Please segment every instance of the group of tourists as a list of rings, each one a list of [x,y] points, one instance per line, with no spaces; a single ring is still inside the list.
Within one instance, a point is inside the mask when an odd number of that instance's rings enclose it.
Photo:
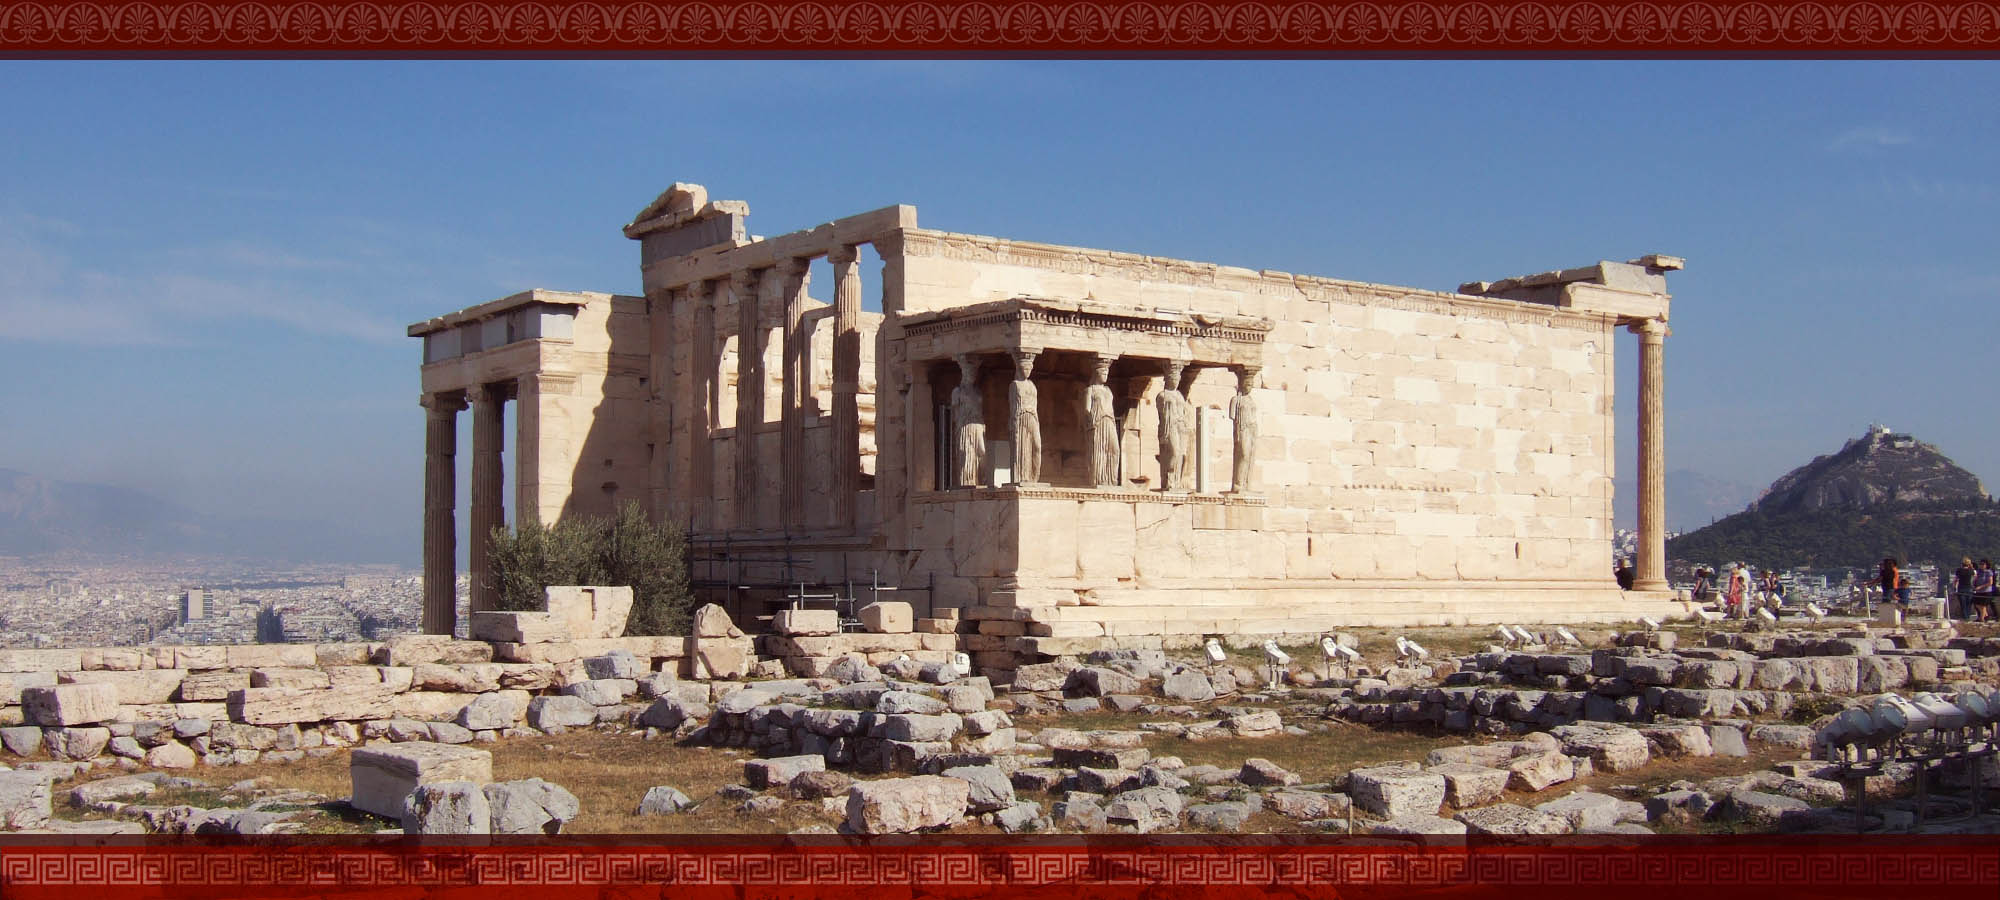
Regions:
[[[1991,560],[1982,558],[1976,564],[1968,557],[1962,559],[1959,567],[1953,574],[1952,611],[1953,617],[1980,622],[1993,621],[2000,617],[1996,612],[1996,600],[2000,600],[2000,579]]]
[[[1720,611],[1734,618],[1748,618],[1758,607],[1767,607],[1775,610],[1783,605],[1785,588],[1776,570],[1767,569],[1753,575],[1751,568],[1742,563],[1734,563],[1725,577],[1718,579],[1716,571],[1703,567],[1696,567],[1692,596],[1696,603],[1705,604],[1719,594]]]

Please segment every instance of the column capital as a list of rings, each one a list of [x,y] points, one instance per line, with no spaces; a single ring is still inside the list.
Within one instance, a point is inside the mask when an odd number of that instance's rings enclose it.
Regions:
[[[730,273],[729,280],[733,287],[746,290],[754,290],[760,283],[762,279],[761,270],[757,269],[740,269]]]
[[[465,392],[460,391],[427,393],[420,396],[420,405],[436,414],[453,413],[465,410],[468,404]]]
[[[858,249],[856,245],[838,244],[828,250],[826,257],[829,263],[836,266],[850,264],[856,261],[858,257]]]
[[[901,232],[895,232],[876,238],[868,243],[876,249],[877,253],[885,258],[902,255],[904,247],[904,237]]]
[[[776,265],[788,279],[797,279],[808,270],[813,257],[807,256],[794,256],[785,258]]]
[[[1649,318],[1627,324],[1627,329],[1632,333],[1639,336],[1643,339],[1663,339],[1671,334],[1671,330],[1664,320],[1653,318]]]

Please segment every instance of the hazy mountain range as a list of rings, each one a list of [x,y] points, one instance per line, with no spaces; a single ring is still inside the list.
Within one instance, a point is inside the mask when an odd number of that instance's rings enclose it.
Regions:
[[[289,562],[370,563],[413,563],[419,550],[398,536],[350,528],[340,522],[300,520],[240,519],[206,516],[141,491],[115,486],[57,481],[10,469],[0,469],[0,556],[68,552],[108,555],[202,555]]]
[[[1669,531],[1684,531],[1698,528],[1744,509],[1760,492],[1754,486],[1713,477],[1690,470],[1683,469],[1666,472],[1666,523]],[[1637,529],[1637,472],[1627,472],[1615,478],[1614,520],[1616,528]]]

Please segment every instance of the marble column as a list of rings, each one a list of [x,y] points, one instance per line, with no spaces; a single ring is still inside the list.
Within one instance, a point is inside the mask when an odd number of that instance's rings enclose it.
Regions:
[[[495,385],[479,385],[470,390],[473,418],[471,506],[469,540],[470,612],[497,609],[497,585],[493,576],[489,551],[492,531],[505,524],[503,493],[504,485],[503,450],[505,389]]]
[[[779,267],[784,303],[784,321],[782,333],[782,380],[780,418],[780,497],[776,520],[780,525],[804,524],[803,509],[806,495],[805,408],[806,387],[810,379],[805,365],[809,342],[804,330],[804,318],[810,259],[793,257],[786,260]]]
[[[855,524],[855,508],[860,472],[859,422],[857,397],[859,388],[861,290],[856,247],[840,246],[830,252],[828,259],[833,269],[834,291],[831,459],[831,524],[841,530],[851,530]]]
[[[706,530],[714,527],[714,432],[719,424],[715,421],[717,376],[715,353],[715,323],[716,281],[702,281],[690,288],[693,321],[691,345],[691,369],[687,387],[690,394],[687,407],[689,457],[686,495],[694,530]]]
[[[1670,333],[1664,321],[1649,319],[1630,326],[1640,343],[1638,436],[1639,458],[1638,500],[1639,530],[1634,590],[1667,591],[1665,542],[1663,358],[1663,339]]]
[[[467,405],[461,394],[425,394],[421,403],[427,410],[424,526],[424,592],[422,612],[422,628],[425,633],[450,635],[455,631],[456,559],[455,530],[455,472],[456,414]]]
[[[736,408],[735,465],[731,503],[734,529],[749,529],[758,526],[755,433],[763,418],[763,363],[764,335],[759,317],[761,273],[757,271],[740,271],[732,274],[731,286],[738,308],[738,375]]]

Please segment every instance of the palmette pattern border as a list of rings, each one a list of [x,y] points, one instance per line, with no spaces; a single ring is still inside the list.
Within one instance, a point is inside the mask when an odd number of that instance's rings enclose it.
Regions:
[[[1625,0],[1330,2],[981,2],[755,2],[306,2],[0,2],[0,52],[15,54],[124,53],[146,54],[649,53],[785,53],[826,55],[1068,53],[1102,54],[1365,53],[1532,55],[1606,53],[1792,55],[1819,53],[1989,53],[2000,49],[2000,3],[1912,2],[1632,2]]]
[[[0,846],[0,894],[29,897],[36,888],[137,887],[203,887],[361,890],[382,887],[675,885],[688,888],[766,885],[833,887],[899,886],[944,889],[1243,887],[1290,895],[1346,887],[1446,888],[1487,886],[1720,887],[1749,890],[1951,885],[1955,890],[2000,889],[2000,850],[1975,838],[1956,843],[1918,842],[1891,845],[1849,836],[1840,844],[1654,841],[1614,846],[1132,846],[1126,847],[915,844],[889,847],[803,846],[777,842],[750,846],[372,845],[364,841],[227,845]]]

